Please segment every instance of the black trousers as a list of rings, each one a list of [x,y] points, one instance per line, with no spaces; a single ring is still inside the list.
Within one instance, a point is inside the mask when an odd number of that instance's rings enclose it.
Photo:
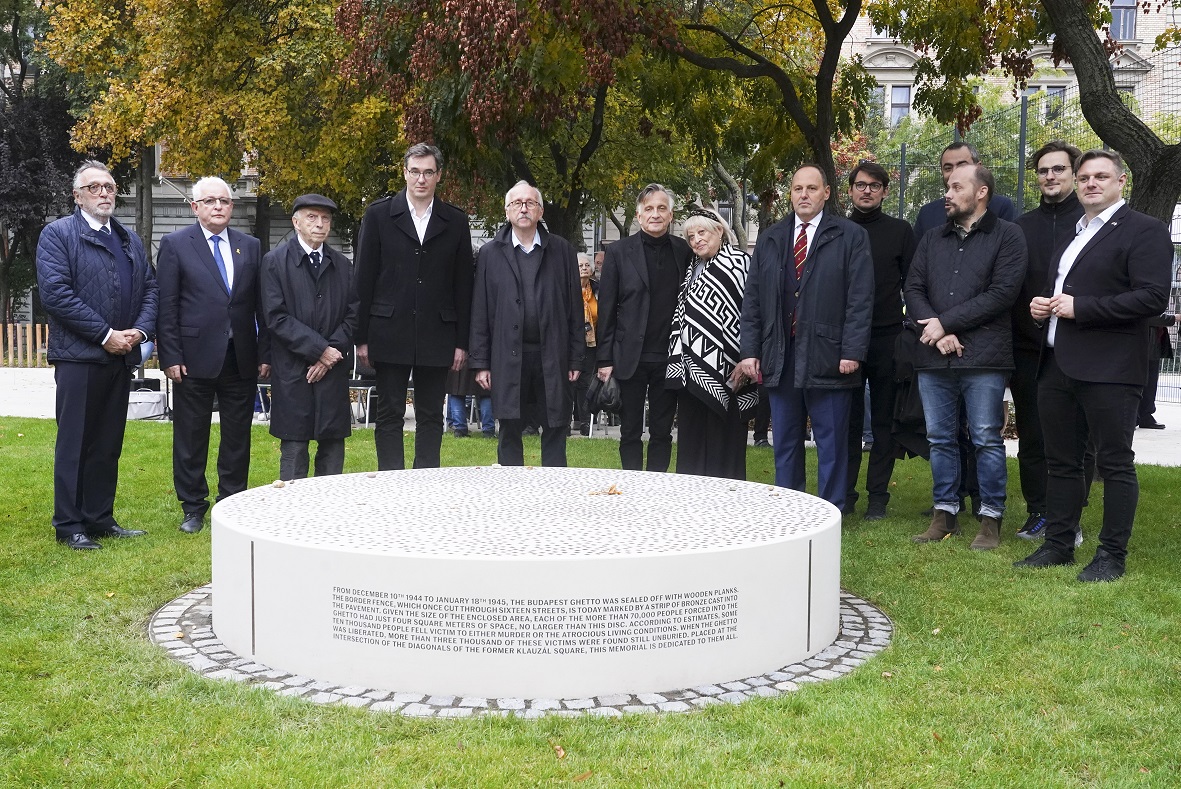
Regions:
[[[104,363],[55,362],[57,437],[55,447],[54,476],[54,511],[52,522],[58,538],[63,539],[75,534],[98,533],[116,525],[113,509],[118,479],[118,466],[123,444],[132,371],[121,360]]]
[[[1138,385],[1084,382],[1069,377],[1060,370],[1051,350],[1047,350],[1038,379],[1038,396],[1046,450],[1047,472],[1047,542],[1065,552],[1073,549],[1074,530],[1087,494],[1084,466],[1088,435],[1094,447],[1096,467],[1104,482],[1103,521],[1098,540],[1101,546],[1121,561],[1125,558],[1134,520],[1139,490],[1132,445],[1142,387]]]
[[[678,397],[678,448],[676,470],[677,474],[688,474],[742,480],[746,479],[747,434],[746,421],[741,418],[736,401],[732,399],[727,413],[722,416],[692,394],[680,390]]]
[[[1138,408],[1138,423],[1152,423],[1156,409],[1155,402],[1159,385],[1160,365],[1159,350],[1157,352],[1150,354],[1149,368],[1141,399]],[[1152,341],[1155,346],[1158,342],[1154,328]]]
[[[867,361],[861,368],[862,381],[869,384],[871,430],[873,435],[873,445],[869,455],[866,484],[869,502],[886,504],[890,499],[889,485],[896,459],[896,446],[892,433],[893,419],[896,397],[896,385],[894,379],[894,350],[898,333],[871,337]],[[864,429],[864,409],[860,398],[856,398],[850,411],[848,441],[848,461],[846,507],[852,506],[859,498],[856,488],[862,461],[862,437]]]
[[[444,425],[444,401],[448,367],[379,364],[375,366],[378,397],[377,417],[374,436],[379,470],[399,470],[405,468],[404,445],[404,427],[408,382],[413,374],[415,417],[415,454],[413,468],[438,468],[440,464],[440,448]]]
[[[306,478],[309,470],[309,441],[293,440],[280,440],[280,479],[286,481]],[[316,477],[339,474],[343,472],[345,439],[326,439],[317,441],[317,448],[314,465]]]
[[[1045,447],[1038,403],[1038,390],[1037,377],[1040,351],[1014,350],[1015,368],[1009,382],[1014,404],[1016,428],[1019,436],[1018,447],[1018,458],[1021,489],[1029,513],[1044,513],[1046,509],[1046,495],[1047,477]]]
[[[217,462],[218,482],[218,501],[246,489],[248,481],[254,399],[257,389],[257,377],[243,378],[239,373],[232,341],[219,375],[215,378],[197,378],[189,376],[173,386],[173,473],[175,490],[185,516],[203,516],[209,508],[206,472],[213,407],[215,396],[219,407],[220,439]]]
[[[581,425],[588,424],[592,416],[586,404],[586,395],[591,379],[596,373],[595,347],[586,347],[584,359],[580,369],[579,379],[571,385],[571,392],[573,400],[573,410],[574,420]]]
[[[665,388],[667,362],[641,362],[633,375],[627,379],[617,379],[621,395],[620,432],[620,456],[622,469],[639,470],[644,469],[644,452],[642,438],[644,427],[645,399],[648,405],[648,429],[649,439],[647,463],[647,471],[667,472],[671,458],[671,433],[677,405],[677,391]]]
[[[761,385],[758,387],[759,393],[759,402],[753,417],[752,436],[753,440],[757,441],[761,440],[766,441],[768,439],[771,417],[770,399]]]
[[[522,358],[520,393],[520,417],[515,419],[500,419],[501,428],[498,444],[498,462],[504,466],[524,466],[522,433],[528,421],[528,404],[533,403],[534,415],[541,419],[541,465],[545,467],[563,467],[567,466],[566,445],[569,422],[565,419],[561,425],[548,425],[546,416],[548,412],[541,352],[524,351]]]

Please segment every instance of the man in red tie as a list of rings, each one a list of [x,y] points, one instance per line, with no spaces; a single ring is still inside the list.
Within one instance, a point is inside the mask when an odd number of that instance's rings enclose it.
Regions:
[[[868,354],[875,280],[866,230],[824,208],[831,191],[824,172],[815,165],[803,165],[794,173],[791,184],[792,213],[759,235],[751,263],[743,305],[741,333],[741,361],[735,373],[738,382],[761,381],[770,399],[777,485],[803,491],[806,423],[810,416],[818,455],[818,495],[843,510],[847,487],[849,409],[862,384],[857,372]]]

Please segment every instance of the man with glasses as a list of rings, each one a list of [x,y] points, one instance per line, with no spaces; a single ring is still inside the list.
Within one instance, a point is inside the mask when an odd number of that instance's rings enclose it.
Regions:
[[[693,256],[686,241],[669,233],[673,219],[671,193],[660,184],[650,184],[638,193],[636,211],[640,231],[606,247],[600,281],[597,364],[599,378],[605,381],[613,375],[619,383],[622,400],[620,418],[620,458],[623,469],[640,470],[644,468],[643,434],[647,401],[648,448],[647,471],[667,472],[671,457],[671,435],[677,400],[676,391],[664,388],[672,321],[681,284]]]
[[[882,166],[874,162],[861,162],[849,175],[851,210],[849,218],[868,232],[875,284],[871,331],[867,361],[861,368],[863,385],[868,382],[870,397],[870,421],[874,441],[869,456],[866,484],[868,504],[864,520],[873,521],[885,518],[887,504],[890,498],[889,485],[896,458],[896,448],[892,433],[896,387],[894,377],[894,347],[903,327],[902,291],[916,244],[913,230],[907,222],[884,213],[881,206],[889,191],[889,175]],[[862,460],[861,442],[864,424],[864,410],[859,402],[855,402],[850,412],[848,486],[845,504],[846,513],[851,513],[858,496],[856,488]]]
[[[161,295],[158,338],[160,365],[173,384],[173,484],[184,515],[179,530],[192,534],[201,532],[209,505],[206,472],[214,398],[218,405],[220,439],[217,464],[219,500],[246,489],[249,470],[253,409],[258,379],[269,376],[264,331],[257,331],[264,323],[259,282],[260,241],[229,227],[234,203],[229,185],[219,177],[204,177],[193,184],[191,205],[197,221],[191,226],[162,237],[156,266]]]
[[[979,154],[974,146],[962,141],[950,143],[943,151],[940,158],[940,171],[944,187],[946,190],[951,173],[961,166],[977,165],[981,163]],[[945,197],[940,197],[924,205],[918,213],[914,227],[916,238],[920,240],[929,230],[943,226],[946,222]],[[1009,197],[999,194],[993,194],[987,207],[997,218],[1011,222],[1017,218],[1016,206]]]
[[[1130,209],[1121,196],[1127,177],[1121,157],[1110,151],[1090,150],[1074,161],[1078,192],[1084,213],[1076,225],[1076,235],[1053,254],[1041,294],[1033,298],[1029,306],[1032,319],[1045,327],[1038,381],[1038,405],[1043,425],[1047,470],[1045,543],[1015,566],[1040,567],[1074,564],[1075,532],[1085,497],[1084,455],[1089,437],[1095,451],[1097,469],[1104,482],[1103,523],[1093,561],[1076,576],[1083,582],[1111,581],[1123,576],[1139,493],[1132,443],[1138,406],[1147,373],[1149,325],[1167,307],[1174,251],[1168,229],[1160,220]]]
[[[99,550],[98,538],[124,538],[144,535],[144,531],[119,527],[113,514],[133,367],[141,363],[141,344],[151,338],[156,328],[158,295],[156,279],[140,238],[113,217],[117,187],[107,166],[89,159],[76,170],[72,188],[77,211],[48,225],[41,234],[35,259],[40,297],[50,323],[48,361],[55,366],[57,434],[54,465],[54,512],[52,520],[57,540],[76,550]]]
[[[467,213],[435,196],[444,161],[440,149],[424,143],[411,146],[404,155],[405,190],[376,201],[365,211],[357,245],[355,282],[360,301],[357,347],[358,362],[375,368],[379,398],[375,437],[379,470],[405,468],[403,433],[408,385],[413,378],[415,429],[414,469],[440,466],[440,448],[444,426],[443,409],[448,369],[458,371],[466,365],[473,275],[472,240]]]
[[[1043,331],[1031,316],[1029,306],[1033,298],[1042,295],[1053,253],[1075,236],[1075,224],[1084,212],[1075,190],[1074,163],[1082,151],[1062,140],[1051,140],[1033,153],[1028,167],[1035,172],[1041,197],[1038,207],[1020,216],[1015,222],[1024,232],[1028,250],[1028,267],[1021,291],[1011,311],[1015,367],[1009,383],[1013,398],[1018,439],[1018,460],[1021,488],[1028,515],[1017,536],[1026,539],[1037,539],[1044,536],[1046,505],[1046,462],[1042,426],[1038,407],[1037,378]]]
[[[479,385],[492,393],[493,413],[501,424],[497,461],[503,465],[524,465],[522,434],[531,402],[541,422],[541,466],[566,466],[566,441],[572,405],[570,384],[578,380],[585,350],[584,316],[579,269],[574,250],[568,242],[538,226],[545,208],[540,190],[521,180],[505,195],[506,224],[479,250],[472,306],[470,363]]]

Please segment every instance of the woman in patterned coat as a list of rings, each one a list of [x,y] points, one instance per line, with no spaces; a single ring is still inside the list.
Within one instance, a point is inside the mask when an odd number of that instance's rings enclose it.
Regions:
[[[739,336],[741,309],[749,262],[748,255],[732,246],[733,233],[717,214],[707,209],[693,208],[683,227],[685,237],[695,255],[681,286],[672,325],[667,387],[679,389],[677,472],[735,479],[746,479],[746,423],[758,400],[757,388],[753,385],[734,391],[730,378],[739,360]]]

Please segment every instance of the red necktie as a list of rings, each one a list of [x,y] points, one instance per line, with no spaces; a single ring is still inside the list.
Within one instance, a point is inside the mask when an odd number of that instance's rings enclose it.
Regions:
[[[806,230],[809,223],[802,223],[796,239],[793,250],[796,279],[797,294],[802,280],[807,253],[808,242]],[[797,297],[796,306],[793,310],[791,333],[794,338],[796,325],[798,318],[798,295]]]

